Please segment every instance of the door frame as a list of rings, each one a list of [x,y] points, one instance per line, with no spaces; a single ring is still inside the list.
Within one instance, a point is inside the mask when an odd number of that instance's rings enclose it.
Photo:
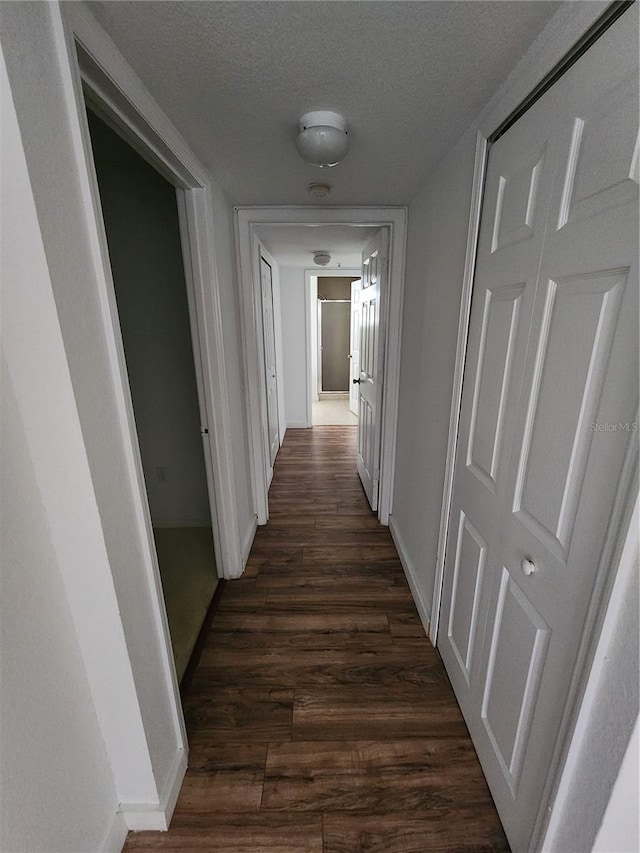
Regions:
[[[429,639],[437,647],[445,572],[446,546],[449,532],[459,425],[476,262],[487,167],[491,145],[513,125],[588,49],[632,4],[626,0],[610,3],[603,13],[599,8],[594,16],[587,8],[577,19],[565,21],[555,34],[558,44],[551,45],[552,50],[558,50],[556,61],[545,69],[543,57],[538,57],[534,75],[511,101],[510,108],[505,110],[500,98],[505,95],[501,90],[477,122],[469,220],[460,306],[442,503],[439,530]],[[607,531],[600,567],[584,629],[554,752],[532,837],[532,851],[541,850],[582,705],[607,609],[612,602],[611,595],[617,575],[625,541],[629,535],[632,516],[638,493],[638,458],[630,441]],[[573,36],[574,44],[567,50],[566,39]],[[609,573],[605,572],[605,562],[610,567]],[[585,22],[580,30],[580,20]]]
[[[384,309],[385,349],[382,410],[382,435],[380,465],[380,490],[378,516],[382,524],[388,525],[392,505],[399,383],[401,336],[407,218],[407,209],[403,207],[329,207],[291,206],[251,207],[236,206],[235,213],[237,263],[240,289],[241,336],[243,345],[245,390],[248,423],[250,471],[254,508],[260,525],[268,521],[268,488],[265,475],[264,442],[264,382],[260,368],[258,309],[259,291],[254,259],[257,255],[258,238],[256,232],[261,226],[272,224],[285,225],[349,225],[359,227],[388,227],[390,239],[388,300]]]
[[[99,242],[98,250],[104,281],[104,328],[112,347],[112,374],[121,399],[120,417],[130,450],[130,474],[136,486],[139,522],[155,574],[157,563],[124,354],[90,138],[85,115],[85,103],[175,187],[201,424],[206,474],[211,512],[217,570],[221,578],[239,577],[243,569],[234,475],[231,462],[232,433],[228,406],[218,402],[228,400],[223,340],[223,327],[213,234],[213,214],[210,180],[206,170],[198,161],[140,85],[120,74],[93,35],[93,29],[76,4],[70,4],[65,15],[72,30],[73,44],[70,51],[77,73],[76,95],[82,127],[82,145],[90,178],[91,201],[97,226]]]
[[[306,345],[305,349],[306,359],[307,390],[306,405],[306,427],[311,428],[313,424],[313,401],[317,396],[320,389],[318,381],[320,374],[320,360],[319,315],[317,303],[317,279],[323,276],[352,278],[356,276],[361,277],[361,269],[336,267],[325,267],[321,268],[305,268],[305,323]],[[314,377],[312,351],[314,340],[316,344],[316,353],[317,367],[316,373]],[[314,335],[314,325],[316,330]]]
[[[227,405],[213,402],[228,399],[222,335],[222,322],[213,237],[213,218],[210,180],[207,173],[144,88],[114,56],[96,28],[93,18],[80,4],[69,4],[65,9],[64,35],[72,76],[70,80],[80,125],[76,145],[83,158],[88,181],[81,186],[92,218],[89,231],[100,294],[104,332],[109,348],[110,370],[117,401],[119,423],[127,455],[127,470],[135,507],[135,517],[152,606],[162,642],[164,676],[171,685],[174,698],[173,714],[183,750],[187,743],[161,581],[121,335],[108,250],[86,113],[86,104],[91,104],[93,110],[176,188],[178,212],[202,426],[204,433],[205,461],[218,573],[225,577],[239,576],[243,570],[233,471],[231,465],[231,428]]]
[[[282,442],[280,395],[281,380],[280,373],[280,364],[281,360],[278,356],[278,336],[276,330],[276,303],[274,283],[276,266],[273,260],[261,244],[259,244],[258,267],[258,273],[261,279],[261,265],[263,261],[270,268],[270,283],[274,360],[276,387],[276,406],[278,450],[276,452],[276,456]],[[264,319],[264,298],[261,290],[261,312],[258,318],[261,331],[259,350],[266,392],[266,353]],[[265,394],[265,424],[267,428],[265,432],[265,460],[268,464],[267,473],[267,479],[270,486],[273,475],[273,467],[270,456],[270,438],[268,426],[268,401]]]

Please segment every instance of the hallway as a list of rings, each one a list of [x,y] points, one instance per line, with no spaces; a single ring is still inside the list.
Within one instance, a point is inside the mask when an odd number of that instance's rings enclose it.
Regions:
[[[503,853],[509,849],[465,726],[440,659],[425,636],[390,535],[370,511],[355,469],[355,427],[326,426],[288,431],[276,463],[270,494],[270,522],[258,530],[244,577],[227,583],[184,703],[190,747],[189,767],[169,833],[130,833],[125,850],[209,850],[230,853],[461,853]]]

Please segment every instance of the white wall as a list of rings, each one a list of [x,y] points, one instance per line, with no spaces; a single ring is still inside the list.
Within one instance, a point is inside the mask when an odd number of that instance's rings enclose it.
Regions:
[[[294,267],[280,266],[280,293],[285,411],[287,427],[296,428],[307,426],[307,350],[306,327],[305,278],[304,267]]]
[[[594,849],[607,853],[636,853],[638,849],[638,753],[631,751],[626,768],[624,762],[638,725],[639,703],[638,687],[640,626],[638,609],[639,593],[639,553],[638,546],[640,517],[637,503],[611,595],[611,602],[604,620],[585,693],[585,701],[578,717],[544,846],[545,853],[591,850],[596,836],[601,835]],[[606,846],[606,839],[619,835],[625,826],[630,830],[623,845]],[[635,772],[634,785],[624,784],[629,775],[629,763]],[[614,785],[620,773],[619,785]]]
[[[3,360],[1,477],[2,481],[2,580],[0,603],[2,657],[0,663],[0,850],[42,852],[100,850],[118,809],[118,800],[70,612],[48,523],[11,382]]]
[[[409,207],[398,426],[392,521],[394,534],[400,539],[428,617],[431,612],[449,424],[449,417],[456,351],[458,317],[463,276],[474,159],[474,142],[465,138],[436,171]]]
[[[118,812],[120,797],[113,776],[124,768],[122,748],[134,763],[131,785],[152,781],[149,764],[140,755],[136,732],[141,733],[123,632],[117,616],[117,603],[107,568],[106,555],[66,361],[16,117],[2,53],[1,61],[2,151],[2,282],[1,331],[2,349],[0,453],[2,573],[0,577],[0,850],[29,852],[119,850],[127,830]]]
[[[89,123],[118,308],[148,498],[154,527],[211,526],[190,325],[175,189],[112,130],[90,112]],[[160,467],[163,471],[164,481],[157,475]]]
[[[594,853],[636,853],[640,848],[640,822],[637,805],[640,800],[640,727],[637,720],[609,802],[593,848]]]
[[[153,575],[149,573],[140,532],[118,402],[110,368],[111,353],[103,322],[103,297],[99,287],[85,174],[79,156],[79,126],[59,9],[56,4],[2,4],[2,45],[21,135],[15,157],[25,159],[35,206],[31,231],[20,208],[28,196],[24,188],[16,188],[7,222],[18,229],[10,248],[17,253],[17,237],[25,241],[22,252],[9,258],[14,264],[6,280],[26,262],[36,262],[39,244],[46,268],[26,275],[16,299],[11,327],[15,395],[29,402],[27,430],[39,453],[34,463],[39,482],[51,489],[47,509],[99,721],[116,782],[117,797],[120,803],[160,811],[162,799],[180,776],[184,755],[180,713],[171,676],[173,665],[163,629]],[[58,363],[41,349],[50,338],[60,363],[58,372],[49,376]],[[42,288],[29,304],[26,284]],[[14,167],[3,172],[3,196],[10,191],[6,176],[15,172]],[[47,784],[55,785],[52,771]]]

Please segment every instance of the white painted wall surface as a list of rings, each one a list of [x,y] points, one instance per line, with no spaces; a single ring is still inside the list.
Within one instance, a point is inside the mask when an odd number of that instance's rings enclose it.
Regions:
[[[593,853],[636,853],[640,848],[640,830],[638,808],[640,800],[640,727],[637,719],[632,736],[626,751],[625,756],[593,848]]]
[[[632,747],[634,729],[637,735],[639,709],[638,676],[640,665],[638,645],[640,633],[638,605],[640,591],[639,572],[639,555],[640,517],[636,503],[615,582],[588,680],[583,705],[576,722],[575,731],[558,791],[543,850],[547,853],[594,850],[600,853],[638,853],[638,753]],[[623,846],[607,846],[606,839],[624,836],[626,826],[630,831]],[[628,753],[632,770],[635,763],[635,783],[627,785],[630,767],[624,763]],[[593,846],[604,818],[605,822],[599,841]]]
[[[46,515],[12,385],[4,361],[2,367],[2,463],[2,579],[0,599],[1,638],[0,693],[0,849],[4,851],[99,851],[116,816],[118,800],[70,612]]]
[[[163,637],[156,595],[145,561],[127,467],[127,454],[110,369],[109,343],[104,333],[102,293],[99,284],[86,183],[79,151],[79,128],[59,9],[56,4],[2,4],[2,42],[44,250],[57,319],[42,316],[42,328],[53,334],[59,320],[78,427],[76,435],[72,419],[65,426],[71,449],[59,461],[71,465],[73,454],[88,462],[92,505],[83,496],[83,481],[70,469],[64,490],[58,489],[54,534],[68,561],[79,560],[84,572],[68,576],[67,590],[81,636],[80,645],[94,696],[98,716],[116,779],[118,801],[158,810],[162,796],[175,783],[184,756],[179,711],[171,679],[170,651]],[[37,476],[53,475],[45,467],[53,420],[46,412],[47,398],[41,394],[44,409],[36,428],[44,443],[35,465]],[[15,385],[17,396],[38,388],[26,377],[24,357],[15,362],[21,372]],[[79,507],[96,508],[100,541],[75,507],[76,500]],[[45,390],[59,397],[66,386],[48,385]],[[64,514],[77,512],[75,527]],[[53,410],[63,418],[62,401]]]
[[[305,273],[303,267],[292,267],[280,266],[280,290],[285,410],[287,427],[298,428],[307,426],[307,351],[305,305]]]
[[[140,757],[134,736],[142,731],[114,593],[78,421],[18,126],[2,53],[1,57],[2,155],[1,337],[2,342],[0,456],[0,502],[2,571],[0,579],[0,849],[4,851],[72,851],[120,850],[126,833],[124,822],[117,812],[120,799],[113,775],[125,766],[123,751],[133,763]],[[131,784],[152,782],[148,760],[139,773],[132,767]]]
[[[400,540],[429,618],[431,611],[449,424],[449,416],[456,348],[458,316],[463,276],[475,146],[465,138],[441,165],[409,206],[406,275],[403,320],[398,430],[392,522],[394,533]]]

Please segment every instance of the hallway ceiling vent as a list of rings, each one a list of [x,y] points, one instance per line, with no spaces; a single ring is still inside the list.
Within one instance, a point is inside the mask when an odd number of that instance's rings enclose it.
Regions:
[[[313,255],[313,260],[315,264],[321,266],[325,266],[329,264],[331,260],[331,255],[326,251],[316,251]]]
[[[340,114],[328,111],[315,111],[304,114],[299,121],[299,134],[296,140],[297,151],[303,159],[310,164],[321,168],[335,166],[344,158],[348,151],[349,141],[346,121]]]

